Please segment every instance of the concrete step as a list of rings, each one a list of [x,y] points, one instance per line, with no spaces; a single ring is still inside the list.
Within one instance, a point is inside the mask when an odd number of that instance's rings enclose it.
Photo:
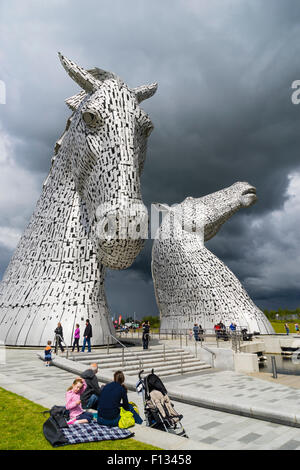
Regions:
[[[125,352],[123,357],[127,360],[136,360],[144,358],[155,359],[156,357],[160,357],[165,355],[167,359],[168,358],[178,357],[178,355],[187,356],[191,354],[190,352],[182,350],[173,351],[169,351],[164,354],[162,350],[146,353],[132,353],[134,352],[129,353]],[[89,354],[89,355],[80,354],[69,357],[69,359],[83,363],[87,364],[95,361],[101,363],[101,364],[107,362],[114,360],[121,359],[123,356],[121,351],[120,353],[96,355]]]
[[[120,349],[108,352],[110,354],[100,353],[87,353],[89,354],[80,353],[74,356],[74,361],[88,366],[92,362],[97,362],[99,365],[99,369],[104,371],[113,369],[115,370],[119,369],[124,371],[128,376],[137,376],[142,367],[146,374],[151,373],[153,368],[158,375],[166,376],[201,371],[212,367],[198,359],[190,352],[180,348],[172,349],[162,349],[144,350],[135,348],[134,351],[127,349],[123,351]]]
[[[181,367],[176,366],[178,367],[170,368],[165,368],[161,367],[157,368],[154,368],[154,373],[158,375],[161,377],[173,375],[180,375],[182,372]],[[194,372],[197,372],[209,369],[211,368],[211,366],[207,364],[201,364],[203,365],[198,365],[187,367],[183,369],[183,374]],[[126,375],[131,376],[138,375],[137,371],[128,371],[127,370]],[[152,368],[146,369],[148,368],[144,369],[144,374],[146,375],[151,373],[152,372]]]
[[[180,361],[180,356],[176,355],[169,355],[164,358],[164,355],[158,355],[151,357],[143,357],[139,358],[135,357],[127,357],[125,356],[124,360],[124,364],[129,366],[130,365],[139,364],[141,360],[142,364],[149,364],[154,363],[152,364],[163,362],[167,363]],[[104,368],[111,368],[111,366],[116,367],[118,364],[122,365],[123,363],[121,356],[117,358],[107,358],[99,360],[99,367]],[[184,362],[190,359],[198,360],[194,358],[194,357],[187,353],[188,354],[181,354]],[[90,365],[90,361],[80,361],[80,363]]]
[[[122,351],[120,348],[117,352],[110,352],[109,354],[101,353],[87,353],[89,354],[81,353],[70,353],[68,357],[72,360],[81,362],[84,360],[90,362],[97,359],[111,358],[118,357],[122,357]],[[155,350],[145,350],[141,349],[139,352],[136,348],[134,352],[129,349],[125,351],[124,355],[129,357],[138,356],[138,357],[155,356],[159,355],[163,353],[163,349]],[[166,348],[165,353],[167,355],[175,355],[179,353],[186,354],[190,353],[182,349],[177,349],[167,350]]]
[[[165,366],[169,368],[176,367],[181,367],[181,363],[179,360],[169,361],[160,360],[158,361],[146,361],[148,362],[143,361],[142,366],[144,368],[149,367],[154,368],[163,367]],[[190,365],[204,364],[205,363],[199,361],[199,360],[193,358],[189,358],[191,359],[188,359],[183,362],[183,366],[184,368],[189,366]],[[124,371],[131,370],[135,370],[140,369],[139,363],[127,365],[126,362],[123,368],[121,363],[120,365]]]
[[[142,368],[145,370],[149,370],[151,371],[153,369],[162,371],[167,370],[177,369],[181,369],[181,364],[178,360],[176,363],[170,364],[163,362],[154,366],[152,364]],[[207,366],[208,368],[212,367],[210,365],[200,361],[196,361],[198,362],[193,362],[189,364],[186,364],[186,367],[185,367],[183,363],[183,368]],[[137,364],[136,366],[132,367],[127,367],[127,371],[132,372],[136,372],[140,370],[140,369]],[[125,372],[126,368],[124,368]]]

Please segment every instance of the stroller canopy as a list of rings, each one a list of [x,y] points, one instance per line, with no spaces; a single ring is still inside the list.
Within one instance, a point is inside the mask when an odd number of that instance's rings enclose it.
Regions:
[[[145,380],[146,382],[146,388],[149,395],[153,390],[156,390],[160,392],[164,395],[167,395],[167,391],[164,385],[159,377],[153,373],[152,373],[148,375]]]

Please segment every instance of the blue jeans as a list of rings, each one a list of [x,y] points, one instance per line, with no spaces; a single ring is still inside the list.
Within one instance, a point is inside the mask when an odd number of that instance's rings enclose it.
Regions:
[[[84,337],[82,349],[82,353],[83,352],[85,351],[86,343],[88,346],[88,352],[91,352],[91,342],[90,338],[88,338]]]
[[[96,394],[92,394],[89,399],[86,406],[86,409],[93,409],[97,410],[98,408],[98,398],[99,398]]]
[[[120,418],[120,413],[116,418],[112,419],[105,419],[99,416],[99,411],[97,420],[98,424],[105,426],[114,427],[118,426],[118,425]],[[134,420],[135,418],[135,423],[140,424],[143,422],[142,418],[136,412],[131,404],[129,404],[129,409],[133,414]]]
[[[88,412],[84,412],[82,413],[78,416],[76,416],[76,420],[81,420],[86,419],[88,422],[89,424],[93,419],[93,414]]]

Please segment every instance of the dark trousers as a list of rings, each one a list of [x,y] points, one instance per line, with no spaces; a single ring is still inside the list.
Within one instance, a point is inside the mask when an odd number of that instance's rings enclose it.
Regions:
[[[77,350],[79,353],[79,338],[74,338],[73,346],[72,349],[72,353],[77,345]]]
[[[57,353],[58,347],[59,345],[59,349],[60,348],[62,352],[64,352],[64,348],[63,348],[61,339],[60,338],[56,338],[55,348],[55,352]]]
[[[149,338],[149,334],[144,334],[146,335],[143,335],[142,339],[143,345],[143,349],[148,349]]]

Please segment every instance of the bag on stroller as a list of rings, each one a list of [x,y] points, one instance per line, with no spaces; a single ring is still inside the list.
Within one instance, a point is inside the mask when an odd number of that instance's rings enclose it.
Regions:
[[[147,427],[148,426],[181,436],[188,437],[181,423],[183,416],[176,411],[168,396],[166,388],[159,377],[154,374],[154,370],[152,368],[152,373],[145,377],[142,377],[143,371],[139,372],[139,381],[136,387],[138,393],[142,393],[144,405],[144,410]]]

